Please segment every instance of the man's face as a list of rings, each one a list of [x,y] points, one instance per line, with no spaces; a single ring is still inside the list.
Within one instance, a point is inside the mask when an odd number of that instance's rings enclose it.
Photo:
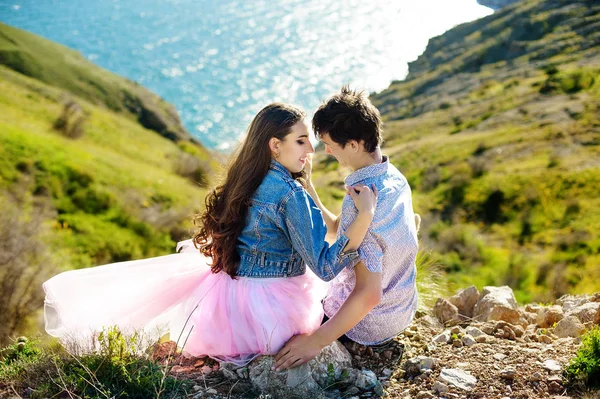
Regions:
[[[339,144],[335,142],[330,138],[329,134],[326,133],[321,135],[321,142],[325,145],[325,149],[326,153],[331,155],[335,157],[341,166],[353,168],[353,157],[356,153],[353,149],[349,142],[344,148]]]

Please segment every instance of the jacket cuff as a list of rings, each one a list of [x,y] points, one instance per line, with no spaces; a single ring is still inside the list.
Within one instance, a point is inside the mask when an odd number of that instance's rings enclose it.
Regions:
[[[344,247],[348,244],[349,238],[343,234],[335,242],[339,244],[338,261],[339,263],[343,263],[345,267],[352,267],[358,262],[353,262],[359,258],[359,254],[357,250],[345,252],[343,252]]]

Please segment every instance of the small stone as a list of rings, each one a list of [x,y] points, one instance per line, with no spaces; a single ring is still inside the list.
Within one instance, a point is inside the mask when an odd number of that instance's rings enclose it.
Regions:
[[[504,360],[507,356],[501,353],[495,353],[493,356],[493,357],[495,360],[500,361]]]
[[[524,328],[522,326],[516,325],[513,327],[513,331],[514,331],[517,338],[519,338],[523,336],[525,332]]]
[[[558,375],[552,375],[547,378],[547,382],[551,382],[554,381],[560,383],[562,383],[562,377]]]
[[[435,397],[433,394],[427,391],[421,391],[416,395],[416,399],[434,399]]]
[[[192,366],[182,366],[176,365],[172,367],[171,370],[174,373],[189,373],[194,371],[194,367]]]
[[[562,367],[555,361],[557,360],[550,359],[548,360],[546,360],[543,364],[543,368],[551,372],[558,372],[562,370]]]
[[[248,379],[249,377],[249,371],[247,367],[241,367],[236,370],[236,372],[239,378],[244,379]]]
[[[388,368],[384,368],[386,369],[383,369],[382,374],[387,377],[390,377],[388,376],[392,375],[393,371]]]
[[[205,375],[209,374],[213,371],[211,366],[203,366],[200,370],[201,373]]]
[[[215,395],[219,392],[217,390],[213,388],[208,388],[210,389],[206,390],[206,394],[211,395]]]
[[[439,395],[445,393],[449,391],[449,387],[445,384],[439,381],[437,381],[433,384],[432,389],[433,391]]]
[[[239,379],[239,378],[238,374],[234,371],[230,370],[226,368],[222,368],[221,370],[223,374],[227,379],[235,381]]]
[[[548,388],[549,392],[554,393],[561,393],[564,391],[564,387],[559,383],[555,381],[553,381],[548,384]]]
[[[462,328],[459,326],[455,326],[451,328],[450,333],[453,335],[459,335],[463,333]]]
[[[391,360],[393,356],[393,352],[391,350],[387,350],[382,353],[383,358],[387,360]]]
[[[488,339],[488,337],[484,335],[483,335],[476,337],[476,342],[481,343],[486,343]]]
[[[193,389],[194,392],[198,392],[198,391],[202,390],[202,387],[198,385],[194,385],[192,389]]]
[[[475,338],[485,335],[485,333],[478,328],[476,327],[470,326],[466,328],[465,332]]]
[[[537,311],[537,323],[538,327],[543,328],[547,328],[551,327],[556,323],[557,323],[564,318],[563,310],[560,306],[556,305],[546,308],[542,308]]]
[[[510,367],[500,371],[500,377],[505,379],[512,380],[515,378],[516,374],[516,370],[514,368],[510,368]]]
[[[544,378],[543,377],[540,372],[536,372],[530,377],[530,381],[535,382],[540,381]]]
[[[552,338],[547,335],[542,334],[542,335],[537,336],[537,341],[541,343],[547,344],[551,344],[553,342]]]
[[[445,331],[436,336],[432,339],[433,342],[440,343],[446,343],[450,342],[451,338],[451,334],[450,331],[446,330]]]
[[[465,346],[469,347],[475,344],[476,342],[474,338],[470,335],[469,334],[465,334],[462,338],[462,342]]]
[[[453,296],[448,299],[449,302],[456,306],[460,314],[468,318],[472,318],[473,314],[474,308],[480,296],[479,292],[475,286],[470,286]]]
[[[567,316],[574,316],[582,323],[593,322],[596,314],[600,309],[600,302],[590,302],[581,305],[567,312]]]
[[[582,335],[585,331],[585,326],[581,323],[577,317],[573,316],[568,316],[561,320],[560,320],[554,329],[554,333],[560,338],[569,337],[574,337],[576,338]]]
[[[458,308],[454,305],[448,301],[442,298],[438,298],[433,308],[433,312],[437,319],[443,324],[459,321],[459,315]]]
[[[458,348],[463,346],[463,344],[461,340],[459,339],[454,339],[452,343],[453,347],[457,347]]]
[[[358,376],[354,382],[355,386],[363,390],[367,390],[373,388],[378,384],[378,380],[374,372],[369,370],[363,370],[358,374]]]

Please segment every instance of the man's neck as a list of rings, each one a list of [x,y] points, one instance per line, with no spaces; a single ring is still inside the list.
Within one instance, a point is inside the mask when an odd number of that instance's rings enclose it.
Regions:
[[[374,165],[383,162],[382,152],[378,146],[375,151],[371,153],[367,152],[360,152],[360,155],[357,155],[357,158],[351,167],[353,172],[368,166]]]

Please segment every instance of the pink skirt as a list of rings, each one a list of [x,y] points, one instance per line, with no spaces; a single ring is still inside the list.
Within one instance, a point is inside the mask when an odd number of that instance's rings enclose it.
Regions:
[[[46,295],[44,311],[47,332],[61,341],[66,347],[83,352],[97,348],[97,334],[111,326],[116,326],[125,333],[137,333],[148,346],[167,333],[185,352],[195,356],[209,356],[219,360],[243,365],[262,354],[276,354],[293,335],[312,332],[320,326],[323,315],[321,300],[326,295],[326,285],[309,270],[304,275],[290,278],[253,278],[239,277],[235,279],[224,273],[212,273],[208,265],[211,261],[189,246],[181,253],[153,258],[111,264],[61,273],[42,284]]]

